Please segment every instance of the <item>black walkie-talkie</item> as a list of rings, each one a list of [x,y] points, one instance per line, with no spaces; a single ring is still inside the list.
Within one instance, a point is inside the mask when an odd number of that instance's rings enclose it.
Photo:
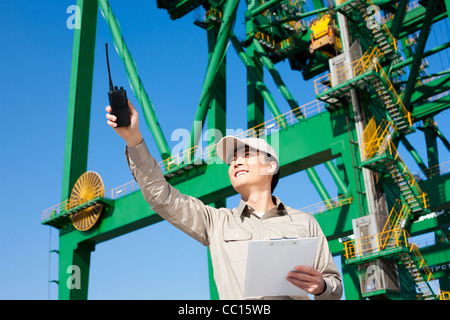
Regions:
[[[109,98],[110,106],[112,110],[111,113],[117,117],[116,124],[117,122],[117,127],[121,127],[130,125],[130,118],[128,105],[128,101],[126,91],[121,86],[119,90],[117,86],[114,88],[111,76],[110,69],[108,53],[108,43],[105,44],[106,50],[106,56],[109,78],[109,82],[110,90],[108,94]]]

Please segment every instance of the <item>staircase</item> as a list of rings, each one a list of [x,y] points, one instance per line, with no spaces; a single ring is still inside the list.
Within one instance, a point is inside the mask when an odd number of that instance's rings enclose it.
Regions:
[[[420,189],[415,180],[411,175],[406,167],[402,161],[392,161],[386,166],[391,176],[399,188],[400,192],[405,203],[413,214],[424,213],[429,213],[426,196]],[[401,167],[402,163],[404,167],[403,171],[399,170],[399,166]]]
[[[423,300],[434,300],[439,299],[443,300],[447,298],[445,294],[449,295],[446,291],[442,291],[438,288],[439,292],[436,295],[430,285],[430,281],[435,281],[435,279],[424,259],[421,254],[418,248],[414,243],[409,243],[409,251],[400,255],[400,258],[405,268],[408,272],[411,277],[414,281],[417,290],[419,294],[418,297]]]
[[[414,178],[398,153],[396,148],[392,141],[395,130],[390,123],[384,120],[377,128],[373,117],[367,125],[363,133],[362,138],[363,143],[362,150],[365,160],[369,160],[375,156],[378,160],[377,164],[385,167],[396,184],[400,191],[403,202],[413,214],[429,213],[428,205],[426,195],[420,188],[417,182]],[[394,226],[396,228],[401,226]]]
[[[434,277],[421,254],[417,246],[411,242],[410,236],[407,230],[397,229],[393,229],[374,235],[367,236],[359,239],[344,242],[344,246],[345,256],[348,264],[355,263],[360,264],[374,259],[374,253],[386,257],[394,255],[399,255],[399,262],[408,273],[414,283],[417,293],[417,297],[422,300],[450,300],[450,292],[441,290],[438,286],[437,291],[437,294],[430,284],[434,281],[437,287]],[[378,246],[384,241],[385,243],[383,247]],[[368,241],[372,239],[376,239],[376,241]],[[358,259],[357,262],[353,259]],[[363,259],[365,257],[368,259]]]
[[[390,35],[389,29],[388,29],[384,24],[382,28],[377,28],[373,29],[372,34],[372,36],[378,47],[383,53],[384,55],[390,59],[394,59],[398,57],[399,56],[397,52],[395,41]],[[389,41],[389,37],[393,39],[392,41]]]
[[[376,163],[386,168],[399,189],[402,198],[397,200],[392,208],[383,230],[378,236],[381,242],[380,249],[383,250],[399,247],[404,247],[407,251],[400,254],[400,259],[403,265],[410,275],[414,282],[418,292],[420,299],[429,300],[433,300],[437,299],[441,296],[446,297],[445,292],[441,294],[435,295],[428,282],[434,279],[418,249],[415,245],[406,241],[399,241],[399,233],[406,233],[405,228],[408,222],[414,214],[429,213],[428,205],[425,193],[422,192],[417,182],[413,177],[398,153],[391,139],[395,133],[395,129],[390,122],[383,120],[379,126],[376,125],[374,116],[367,125],[362,135],[363,147],[363,154],[366,161],[372,158],[379,159]]]
[[[398,95],[395,89],[384,71],[378,63],[376,65],[377,72],[378,70],[379,77],[375,77],[370,81],[371,87],[375,90],[377,95],[382,103],[385,107],[388,114],[397,131],[402,132],[407,131],[412,124],[411,117],[411,113],[406,110],[401,99]]]
[[[376,11],[378,7],[370,0],[363,1],[361,0],[354,0],[349,2],[339,1],[337,3],[337,10],[347,15],[353,12],[359,12],[364,22],[364,26],[358,29],[363,32],[363,39],[366,33],[373,41],[375,45],[369,45],[378,47],[385,57],[392,60],[399,57],[397,50],[397,41],[390,32],[388,27],[384,24],[379,23],[377,21],[381,16]],[[378,23],[371,26],[368,25],[368,24],[369,18]],[[370,9],[371,5],[373,9]],[[370,32],[365,32],[367,30]]]
[[[407,122],[404,117],[399,110],[399,109],[394,102],[390,93],[387,87],[380,78],[374,78],[371,82],[372,86],[376,92],[378,97],[385,107],[393,123],[399,132],[405,130],[409,127]]]
[[[352,62],[350,66],[344,64],[335,70],[325,75],[314,80],[316,93],[318,99],[332,105],[341,103],[339,97],[348,92],[351,88],[358,87],[364,87],[367,83],[375,91],[381,103],[387,112],[388,119],[394,126],[395,130],[401,133],[408,133],[412,124],[412,115],[405,107],[401,99],[389,78],[383,69],[379,62],[384,56],[378,47],[367,50],[361,58]],[[351,78],[349,74],[348,69],[351,69],[352,73]],[[336,79],[345,79],[341,81],[336,81]]]
[[[374,41],[376,45],[380,50],[383,54],[383,55],[389,59],[394,59],[399,57],[399,54],[397,52],[397,42],[390,32],[388,27],[384,24],[379,24],[374,26],[371,32],[371,37]],[[356,7],[360,13],[366,24],[370,16],[373,19],[379,18],[373,15],[378,14],[373,10],[367,10],[371,6],[376,7],[373,2],[370,0],[364,3],[364,1]],[[370,27],[366,25],[368,30]]]
[[[383,235],[381,249],[391,248],[398,245],[398,240],[397,229],[400,233],[403,230],[406,224],[410,217],[410,210],[407,205],[403,203],[400,199],[397,199],[393,207],[392,208],[388,218],[384,227],[381,234]]]
[[[406,134],[412,125],[411,113],[407,111],[389,78],[381,66],[380,61],[383,57],[392,60],[399,58],[396,46],[396,41],[385,24],[371,30],[370,35],[375,44],[374,49],[369,55],[369,49],[353,68],[355,77],[362,76],[373,89],[387,112],[383,115],[387,118],[377,127],[374,117],[368,123],[362,137],[363,144],[362,149],[363,166],[373,169],[377,167],[387,171],[400,191],[400,198],[395,203],[381,233],[350,241],[344,243],[346,257],[350,263],[355,263],[359,264],[374,258],[373,252],[381,256],[399,255],[400,262],[412,278],[420,300],[433,300],[450,298],[450,293],[440,291],[436,296],[429,282],[435,280],[433,276],[416,246],[410,242],[410,236],[405,229],[413,215],[429,213],[428,200],[416,181],[401,158],[392,140],[397,133]],[[374,3],[370,0],[340,1],[336,0],[336,9],[344,14],[357,11],[361,14],[365,21],[374,13],[366,9]],[[374,246],[372,251],[363,246],[367,243]],[[370,32],[366,32],[368,37]]]

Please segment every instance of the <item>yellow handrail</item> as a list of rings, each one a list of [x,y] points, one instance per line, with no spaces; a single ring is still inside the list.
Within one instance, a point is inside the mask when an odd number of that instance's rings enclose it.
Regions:
[[[74,208],[78,207],[86,202],[86,200],[81,198],[77,198],[79,199],[67,199],[47,209],[42,211],[41,219],[44,221],[57,216],[62,212],[67,212]],[[102,198],[105,196],[104,191],[106,190],[102,189],[101,190],[97,190],[93,193],[92,198],[93,199],[98,198]]]
[[[389,78],[381,66],[379,60],[382,56],[381,51],[376,47],[371,50],[367,50],[361,58],[352,62],[350,65],[353,77],[361,75],[370,70],[375,70],[386,85],[388,90],[394,96],[395,104],[399,106],[410,127],[412,124],[412,114],[405,107],[402,100],[395,89]],[[348,64],[344,65],[344,66],[314,80],[314,85],[317,96],[318,95],[332,88],[333,84],[332,79],[337,77],[340,79],[339,83],[345,82],[350,78],[348,75]]]
[[[380,73],[381,77],[387,85],[388,86],[388,90],[393,94],[396,100],[395,103],[400,106],[402,113],[403,111],[403,115],[407,120],[410,127],[412,124],[412,116],[410,112],[408,111],[404,105],[402,100],[395,89],[389,78],[379,63],[378,61],[376,64],[376,70]]]
[[[292,36],[280,42],[275,45],[276,50],[281,50],[290,46],[292,41],[295,39]]]
[[[178,166],[179,166],[185,162],[188,163],[192,162],[196,159],[196,155],[198,152],[202,152],[199,146],[195,146],[178,154],[172,156],[164,160],[160,163],[164,165],[165,170],[169,171]]]
[[[401,161],[403,169],[400,173],[404,176],[407,177],[406,182],[415,190],[418,197],[418,201],[420,202],[425,210],[428,206],[426,195],[421,189],[416,180],[411,173],[406,165],[400,157],[396,147],[390,139],[390,134],[393,132],[394,128],[391,124],[384,119],[378,127],[376,127],[374,116],[367,125],[362,135],[362,145],[361,147],[364,160],[367,160],[376,155],[380,155],[388,154],[394,157],[393,159]]]
[[[402,203],[401,199],[397,199],[393,207],[392,208],[384,227],[383,228],[382,232],[386,232],[392,229],[400,229],[403,227],[398,223],[404,220],[409,214],[410,210],[407,205]],[[382,246],[382,249],[384,249],[388,242],[389,238],[390,237],[386,237]]]
[[[345,82],[350,78],[358,76],[375,67],[374,63],[377,63],[379,59],[382,55],[381,51],[376,47],[371,50],[370,49],[365,52],[361,58],[354,61],[350,63],[351,75],[352,77],[349,76],[349,69],[347,64],[329,73],[314,80],[316,95],[326,91],[335,85],[332,82],[332,78],[339,78],[339,83]],[[333,77],[330,75],[334,75]]]
[[[222,11],[219,10],[215,8],[211,8],[205,12],[205,20],[211,17],[218,17],[218,19],[222,19]]]
[[[390,243],[391,247],[406,247],[408,244],[408,238],[405,230],[398,228],[396,229],[388,230],[378,234],[366,236],[359,239],[352,240],[344,242],[344,250],[346,259],[363,256],[369,254],[375,253],[386,249],[385,240],[389,238],[394,239]]]
[[[385,13],[381,18],[382,23],[385,24],[389,21],[393,20],[395,16],[395,14],[391,13],[391,12],[387,14]],[[414,2],[409,3],[405,11],[406,12],[408,12],[414,9],[419,7],[420,5],[418,0],[412,1]]]
[[[300,211],[302,211],[310,214],[314,214],[322,212],[343,206],[349,204],[353,201],[353,196],[350,194],[345,194],[347,195],[342,195],[328,200],[326,201],[319,202],[300,209]]]
[[[360,75],[364,73],[369,70],[372,70],[374,67],[374,63],[377,63],[378,61],[383,55],[379,48],[375,47],[370,52],[370,48],[365,52],[361,58],[357,60],[358,62],[355,66],[353,72],[354,76]]]
[[[259,31],[255,33],[255,38],[262,40],[270,44],[275,45],[275,40],[274,40],[267,35]]]
[[[363,132],[362,137],[362,151],[364,160],[368,160],[377,154],[383,154],[385,150],[390,142],[388,135],[394,133],[395,127],[391,123],[383,119],[379,126],[376,126],[374,117],[372,117]]]
[[[396,201],[393,207],[392,208],[382,232],[387,231],[388,227],[389,228],[394,230],[397,223],[399,219],[400,221],[401,215],[400,217],[403,207],[402,201],[400,199],[396,199]]]
[[[439,300],[450,300],[450,292],[448,291],[444,291],[440,289],[439,290],[440,294],[439,295]]]
[[[346,259],[363,256],[369,254],[375,253],[387,248],[380,243],[386,243],[386,239],[390,238],[394,240],[390,242],[390,248],[399,247],[406,247],[413,260],[414,264],[418,263],[417,268],[422,270],[426,274],[426,279],[423,280],[427,282],[436,280],[433,275],[425,260],[421,254],[417,246],[411,241],[411,237],[407,231],[401,228],[397,228],[392,230],[384,231],[378,234],[372,235],[357,239],[344,242],[344,250]],[[442,291],[438,286],[438,294],[435,296],[441,300],[446,300],[450,299],[450,292],[446,291]]]
[[[424,209],[428,208],[428,200],[426,197],[427,194],[422,191],[417,181],[413,176],[408,168],[404,162],[400,159],[403,165],[404,170],[400,173],[404,176],[407,177],[406,182],[407,183],[408,183],[410,187],[414,189],[418,198],[418,201],[421,202],[422,206]],[[398,152],[392,142],[390,142],[390,148],[391,155],[396,155],[395,158],[399,158]]]
[[[425,273],[427,276],[427,282],[431,281],[435,281],[435,279],[425,260],[421,254],[417,246],[411,241],[409,247],[409,252],[412,253],[415,258],[415,260],[419,262],[420,264],[417,269],[422,269]],[[410,237],[409,232],[405,231],[408,237]]]
[[[394,50],[397,51],[397,39],[394,38],[391,33],[389,29],[386,24],[387,23],[383,23],[381,27],[387,34],[388,41],[394,46]],[[373,6],[376,7],[372,0],[367,0],[367,2],[368,4]]]
[[[429,167],[427,171],[426,170],[428,176],[433,176],[437,174],[442,174],[450,171],[450,161],[446,161],[448,162],[441,163],[431,167]]]

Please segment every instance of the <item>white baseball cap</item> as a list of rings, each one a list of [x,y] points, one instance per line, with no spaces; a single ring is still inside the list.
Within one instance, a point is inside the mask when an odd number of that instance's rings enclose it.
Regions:
[[[240,139],[234,136],[226,136],[221,139],[217,145],[216,149],[216,153],[222,161],[223,161],[227,164],[231,163],[234,156],[234,152],[241,147],[246,146],[259,151],[266,153],[271,161],[276,161],[278,167],[279,165],[278,156],[274,149],[263,139],[259,138],[246,138]]]

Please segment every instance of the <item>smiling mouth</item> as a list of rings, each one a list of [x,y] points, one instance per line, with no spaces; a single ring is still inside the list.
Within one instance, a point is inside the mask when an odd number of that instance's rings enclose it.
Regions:
[[[235,175],[236,178],[249,173],[247,172],[249,171],[238,171]]]

